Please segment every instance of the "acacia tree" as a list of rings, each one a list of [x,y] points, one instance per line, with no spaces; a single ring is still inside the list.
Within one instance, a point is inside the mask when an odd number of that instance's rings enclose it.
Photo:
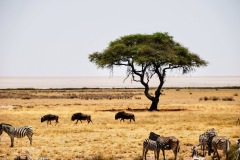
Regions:
[[[167,33],[162,33],[158,32],[153,34],[134,34],[121,37],[111,42],[105,50],[101,52],[96,52],[89,55],[89,60],[94,63],[100,68],[107,68],[112,70],[114,66],[127,66],[127,73],[126,78],[131,77],[133,81],[141,83],[145,87],[144,93],[147,98],[152,101],[151,105],[149,110],[157,110],[162,87],[165,81],[167,70],[178,69],[184,74],[194,70],[194,69],[198,67],[205,66],[209,63],[202,59],[196,54],[192,53],[185,47],[179,43],[174,41],[172,36]],[[155,92],[155,95],[151,95],[149,92],[149,80],[156,74],[159,80],[159,84]]]

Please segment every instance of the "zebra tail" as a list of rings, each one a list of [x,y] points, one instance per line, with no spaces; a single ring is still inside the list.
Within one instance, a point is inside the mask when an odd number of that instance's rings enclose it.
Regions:
[[[230,142],[227,138],[226,143],[226,149],[225,153],[227,156],[230,148]]]
[[[180,150],[180,142],[181,141],[177,140],[177,152],[181,151]]]

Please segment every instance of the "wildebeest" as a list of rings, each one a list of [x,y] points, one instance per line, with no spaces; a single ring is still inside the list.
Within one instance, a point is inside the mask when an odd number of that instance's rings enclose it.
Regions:
[[[240,118],[238,118],[237,123],[237,125],[240,124]]]
[[[41,117],[41,122],[47,121],[47,125],[50,123],[52,126],[51,121],[54,120],[56,121],[56,125],[57,125],[59,117],[56,115],[50,114],[46,114],[48,115],[43,115],[45,116]]]
[[[75,113],[74,115],[73,113],[71,120],[73,121],[77,119],[76,125],[80,119],[80,122],[82,123],[81,119],[82,120],[87,120],[88,123],[92,122],[91,117],[91,115],[89,115],[81,113]]]
[[[130,119],[130,123],[132,119],[134,121],[135,121],[135,117],[134,114],[130,113],[127,113],[123,111],[122,112],[118,112],[115,116],[115,120],[119,119],[120,117],[120,122],[123,121],[125,120],[123,119]]]

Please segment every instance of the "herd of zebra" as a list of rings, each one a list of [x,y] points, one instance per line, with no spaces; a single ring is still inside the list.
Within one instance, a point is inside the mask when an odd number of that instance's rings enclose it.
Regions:
[[[217,131],[213,128],[208,130],[205,133],[200,135],[199,138],[199,145],[192,148],[192,159],[195,160],[199,160],[204,159],[207,149],[209,157],[213,152],[213,159],[215,156],[219,160],[220,160],[220,156],[219,155],[218,150],[223,150],[226,156],[226,160],[228,160],[228,155],[230,147],[230,143],[229,139],[225,136],[218,136]],[[153,132],[150,132],[149,138],[144,140],[143,145],[143,160],[146,160],[146,155],[149,149],[150,150],[154,151],[154,154],[155,160],[159,160],[159,156],[160,150],[162,150],[164,159],[165,160],[165,154],[164,150],[173,150],[174,156],[174,160],[175,160],[177,159],[177,155],[180,149],[180,141],[176,138],[174,136],[166,137],[161,136]],[[238,148],[236,152],[236,160],[240,160],[240,139],[238,139],[237,144]],[[201,150],[201,154],[198,153],[199,148]]]
[[[213,157],[217,156],[217,159],[220,160],[220,156],[219,155],[218,150],[223,150],[226,156],[227,160],[230,147],[230,143],[229,139],[225,136],[218,136],[218,132],[213,128],[208,130],[204,133],[199,136],[199,145],[192,147],[192,156],[193,160],[200,160],[202,156],[205,157],[207,150],[209,157],[213,152]],[[162,150],[164,159],[165,160],[165,150],[172,150],[174,154],[174,160],[176,160],[178,153],[180,149],[180,141],[176,137],[172,136],[167,137],[161,136],[153,132],[150,132],[149,138],[144,140],[143,145],[143,155],[142,153],[143,160],[146,160],[146,157],[148,150],[154,151],[155,160],[159,160],[160,149]],[[12,125],[4,123],[0,123],[0,134],[1,136],[4,130],[9,136],[11,140],[11,144],[10,148],[14,146],[14,137],[21,138],[27,136],[30,142],[30,146],[32,143],[33,130],[32,126],[17,127],[13,127]],[[92,123],[91,116],[86,114],[80,113],[74,113],[71,118],[72,121],[77,120],[76,123],[77,124],[79,120],[82,124],[82,120],[87,120],[88,123]],[[135,121],[135,117],[133,113],[119,112],[115,116],[115,120],[120,119],[120,122],[127,119]],[[55,120],[57,126],[59,116],[51,114],[47,114],[41,118],[41,122],[47,121],[47,125],[52,123],[51,121]],[[240,160],[240,139],[238,139],[237,144],[238,148],[236,152],[236,160]],[[198,152],[199,148],[201,151],[201,153]]]

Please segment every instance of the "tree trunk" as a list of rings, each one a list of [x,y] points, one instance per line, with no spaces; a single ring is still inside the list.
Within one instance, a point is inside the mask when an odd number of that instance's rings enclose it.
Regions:
[[[158,106],[159,100],[161,93],[161,89],[164,83],[163,78],[160,80],[160,84],[155,92],[155,96],[152,100],[151,98],[152,103],[149,110],[150,111],[156,110],[157,111],[158,110]]]
[[[149,110],[150,111],[158,110],[158,106],[159,98],[154,97],[156,98],[153,100],[152,99],[152,103]]]

